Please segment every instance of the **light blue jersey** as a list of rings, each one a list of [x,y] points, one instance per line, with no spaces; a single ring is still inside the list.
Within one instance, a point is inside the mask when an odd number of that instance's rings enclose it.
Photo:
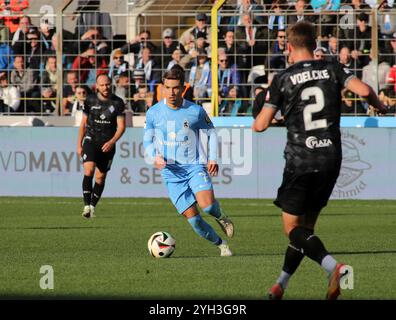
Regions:
[[[162,176],[167,186],[169,195],[173,203],[181,214],[196,202],[194,194],[200,191],[213,189],[212,183],[207,171],[206,165],[209,160],[217,161],[217,137],[212,123],[206,112],[201,106],[197,105],[184,99],[181,108],[173,109],[167,105],[165,100],[161,100],[160,102],[150,108],[146,114],[146,123],[144,139],[144,145],[146,153],[146,159],[152,162],[157,155],[161,155],[167,163],[166,167],[162,171]]]
[[[144,144],[146,152],[151,156],[162,155],[166,162],[170,165],[174,165],[179,166],[195,164],[206,164],[208,160],[217,160],[217,139],[213,124],[203,108],[187,100],[183,100],[182,106],[176,110],[167,106],[165,100],[162,100],[147,111]],[[209,157],[207,157],[207,147],[209,141]]]

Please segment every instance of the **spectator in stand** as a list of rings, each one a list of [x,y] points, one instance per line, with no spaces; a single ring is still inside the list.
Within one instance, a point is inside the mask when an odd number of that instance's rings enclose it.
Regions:
[[[101,27],[93,27],[86,32],[82,35],[80,43],[79,42],[80,48],[80,52],[84,52],[90,48],[94,48],[96,52],[97,57],[101,59],[106,61],[106,64],[109,64],[110,47],[107,42],[107,41],[102,35]]]
[[[154,85],[160,83],[161,81],[161,74],[157,64],[156,63],[152,57],[152,53],[150,48],[149,47],[145,47],[142,51],[142,55],[140,59],[136,62],[135,67],[136,70],[143,70],[145,75],[145,79],[148,86],[149,86],[149,91],[153,93],[155,89]]]
[[[131,102],[131,107],[132,109],[135,114],[143,114],[147,111],[148,107],[147,104],[147,100],[146,102],[149,92],[148,87],[145,85],[140,85],[138,89],[138,92],[134,94],[132,104]]]
[[[305,3],[305,0],[298,0],[294,3],[295,4],[290,6],[289,11],[290,12],[295,12],[295,14],[292,14],[288,16],[288,18],[287,22],[288,26],[292,25],[300,21],[307,21],[313,24],[316,24],[317,16],[310,14],[306,14],[309,13],[313,13],[313,9],[312,6]]]
[[[133,90],[131,86],[129,74],[128,72],[123,72],[125,73],[122,73],[116,78],[115,83],[115,87],[114,94],[115,94],[123,100],[126,106],[126,110],[131,110],[131,104],[130,104]]]
[[[109,76],[113,81],[113,83],[115,83],[117,79],[121,74],[130,72],[129,71],[129,63],[124,59],[124,55],[121,50],[122,49],[116,49],[113,54],[112,56],[112,60],[110,64]]]
[[[26,66],[33,71],[34,79],[35,83],[38,83],[40,78],[41,66],[42,61],[41,60],[42,54],[40,42],[40,33],[36,27],[30,27],[27,36],[27,42],[28,46],[27,49],[26,62]]]
[[[205,13],[199,13],[196,15],[195,26],[192,27],[186,30],[181,36],[179,40],[180,43],[184,46],[186,46],[189,41],[190,43],[191,37],[191,36],[195,39],[197,39],[198,33],[202,33],[205,40],[209,45],[211,42],[211,31],[210,26],[207,25],[208,18]]]
[[[73,61],[72,69],[79,72],[79,84],[86,84],[93,89],[96,83],[97,75],[102,74],[108,73],[108,68],[105,57],[98,57],[96,53],[95,48],[90,47],[89,49],[84,52]]]
[[[286,34],[285,30],[278,30],[277,35],[277,39],[274,41],[272,46],[270,50],[270,54],[268,58],[267,67],[269,70],[277,69],[273,71],[278,71],[282,70],[286,68],[286,56],[288,52],[286,44]]]
[[[210,81],[211,72],[210,61],[208,60],[208,56],[206,51],[199,51],[195,64],[192,67],[190,72],[189,81],[188,81],[193,88],[194,96],[197,99],[201,99],[209,97],[211,94],[211,89],[209,85]]]
[[[327,50],[326,59],[328,61],[333,61],[333,62],[338,60],[339,50],[339,42],[337,37],[335,36],[330,36],[328,40],[327,47],[328,48],[324,48]]]
[[[159,56],[161,70],[166,69],[169,64],[169,63],[172,59],[171,55],[175,52],[176,49],[180,49],[182,54],[186,53],[184,46],[179,43],[175,40],[175,36],[174,31],[170,28],[168,28],[163,31],[162,37],[163,35],[163,40],[161,44],[160,51],[160,58]]]
[[[351,57],[351,53],[349,48],[345,46],[346,47],[342,47],[340,51],[338,61],[344,66],[349,69],[352,69],[353,67],[353,61]]]
[[[369,20],[369,16],[365,13],[361,12],[357,18],[356,37],[353,43],[352,52],[351,54],[354,59],[358,59],[361,66],[366,66],[369,62],[369,54],[371,47],[371,28],[368,24]]]
[[[72,107],[71,116],[75,116],[75,124],[77,125],[81,124],[82,117],[83,115],[83,111],[87,97],[88,93],[87,89],[83,86],[77,86],[76,89],[75,100]]]
[[[380,52],[379,56],[382,57],[383,60],[387,61],[390,65],[390,66],[394,66],[396,63],[396,33],[395,33],[389,37],[386,41],[385,44],[385,48]]]
[[[12,38],[11,46],[15,55],[21,55],[26,56],[26,55],[28,51],[27,35],[29,30],[33,25],[32,26],[31,18],[27,16],[23,16],[20,20],[19,22],[19,26],[18,28],[13,35]]]
[[[385,89],[387,86],[387,80],[390,69],[390,65],[380,56],[378,62],[378,63],[373,61],[373,56],[370,51],[370,63],[363,67],[362,74],[362,81],[371,86],[376,93],[378,93],[378,90]]]
[[[224,36],[224,41],[219,44],[219,49],[224,49],[225,54],[227,54],[229,61],[231,65],[237,64],[238,68],[242,68],[246,65],[247,61],[246,53],[242,50],[241,46],[236,42],[235,43],[234,31],[230,30],[227,30]],[[246,81],[241,80],[245,83]]]
[[[0,70],[8,70],[12,69],[14,61],[14,54],[10,46],[9,45],[9,36],[8,29],[6,33],[0,33]]]
[[[43,99],[42,102],[43,112],[47,113],[51,113],[55,111],[56,107],[57,78],[57,70],[56,57],[52,56],[48,58],[45,67],[45,69],[42,74],[41,89],[41,95]]]
[[[132,80],[130,96],[133,97],[134,94],[138,92],[138,89],[140,85],[147,85],[146,83],[145,74],[144,70],[136,69],[133,72],[132,76]]]
[[[121,47],[121,49],[122,53],[126,55],[132,53],[135,55],[134,58],[135,63],[137,60],[141,58],[143,51],[144,48],[149,48],[151,51],[151,53],[156,53],[158,50],[154,43],[150,41],[151,37],[151,32],[148,30],[142,30],[136,38],[129,43],[127,43]]]
[[[41,45],[43,52],[46,52],[51,49],[52,45],[52,38],[55,34],[55,30],[54,26],[50,23],[48,19],[44,20],[40,23],[40,35]]]
[[[238,90],[239,91],[237,86],[233,85],[231,85],[228,89],[227,95],[223,98],[219,96],[219,104],[220,102],[219,111],[219,116],[236,116],[241,113],[244,107],[244,103],[241,99],[237,99],[239,98]]]
[[[276,38],[279,30],[283,30],[282,31],[286,30],[286,25],[287,19],[284,11],[286,8],[286,1],[284,0],[273,0],[271,6],[269,19],[268,23],[268,27],[271,39],[275,39]]]
[[[174,65],[177,65],[181,63],[182,55],[182,51],[179,49],[175,49],[175,50],[172,54],[172,59],[168,64],[166,70],[170,70]]]
[[[317,47],[314,51],[314,59],[317,60],[325,60],[326,55],[327,51],[324,47]]]
[[[349,41],[355,38],[355,28],[358,15],[363,12],[370,15],[371,10],[370,6],[362,0],[351,0],[351,4],[347,4],[352,6],[352,11],[350,10],[346,11],[346,16],[341,16],[341,19],[345,17],[347,19],[342,28],[338,28],[339,33],[342,40],[343,44],[349,46],[352,51],[353,45],[353,41]],[[352,14],[352,19],[350,18]]]
[[[15,86],[19,89],[21,96],[24,100],[22,104],[22,112],[40,112],[40,102],[38,99],[41,95],[39,91],[36,87],[36,83],[34,82],[34,78],[33,71],[25,67],[25,61],[23,56],[15,56],[14,63],[14,69],[11,73],[11,84]]]
[[[18,111],[21,102],[20,99],[20,93],[18,88],[14,86],[10,86],[8,77],[10,77],[8,73],[3,70],[0,74],[0,113],[5,114],[16,112]]]
[[[7,26],[11,33],[15,33],[19,26],[20,18],[23,13],[29,6],[29,0],[0,0],[0,24]]]
[[[231,86],[235,87],[241,83],[240,79],[240,75],[235,64],[233,65],[229,65],[229,61],[227,55],[223,52],[219,52],[218,61],[219,65],[218,70],[218,75],[219,95],[222,97],[227,97],[229,91]],[[209,82],[209,87],[211,87],[211,76]],[[235,89],[238,91],[239,88]]]
[[[78,85],[78,75],[76,71],[68,71],[66,75],[66,85],[64,85],[63,92],[62,109],[62,113],[63,115],[67,115],[71,113],[74,101],[75,101],[76,90]]]
[[[268,33],[266,29],[262,27],[254,25],[250,14],[242,14],[242,26],[238,27],[236,34],[236,39],[241,42],[242,50],[246,53],[247,59],[247,63],[246,67],[249,69],[256,65],[263,65],[265,62],[265,56],[263,56],[263,53],[267,52],[268,48],[266,40],[268,37]]]
[[[250,16],[254,16],[254,20],[253,23],[262,26],[266,25],[267,23],[266,19],[264,15],[262,15],[264,12],[264,7],[259,4],[258,4],[253,0],[242,0],[241,3],[237,9],[239,13],[232,18],[230,23],[232,27],[236,25],[240,26],[244,25],[243,19],[243,15],[245,14],[249,14]]]

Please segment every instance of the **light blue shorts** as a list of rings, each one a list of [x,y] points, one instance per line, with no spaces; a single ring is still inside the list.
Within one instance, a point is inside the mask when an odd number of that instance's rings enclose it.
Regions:
[[[179,213],[180,215],[196,202],[195,194],[201,191],[209,190],[213,190],[212,182],[205,165],[194,165],[187,167],[178,167],[176,171],[168,167],[162,170],[162,176],[167,187],[169,197]]]

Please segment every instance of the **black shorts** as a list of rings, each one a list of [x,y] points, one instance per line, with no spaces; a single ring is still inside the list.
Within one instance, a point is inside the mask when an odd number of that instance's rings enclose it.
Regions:
[[[328,200],[330,197],[339,174],[339,170],[312,172],[304,174],[298,174],[288,171],[285,169],[281,186],[279,187],[277,197],[274,204],[281,208],[285,212],[296,216],[307,214],[319,213],[321,209],[327,205]]]
[[[84,139],[82,147],[83,151],[82,159],[84,163],[87,162],[94,162],[97,168],[102,172],[107,172],[110,170],[111,166],[116,150],[115,146],[111,151],[107,152],[102,152],[101,147],[103,146],[100,144],[98,144],[88,139]]]

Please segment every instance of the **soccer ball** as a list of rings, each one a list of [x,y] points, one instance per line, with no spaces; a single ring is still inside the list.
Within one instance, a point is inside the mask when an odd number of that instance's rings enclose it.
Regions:
[[[151,255],[156,258],[167,258],[171,256],[175,249],[175,245],[176,241],[175,240],[169,233],[162,231],[154,233],[149,239],[148,242],[148,249]]]

